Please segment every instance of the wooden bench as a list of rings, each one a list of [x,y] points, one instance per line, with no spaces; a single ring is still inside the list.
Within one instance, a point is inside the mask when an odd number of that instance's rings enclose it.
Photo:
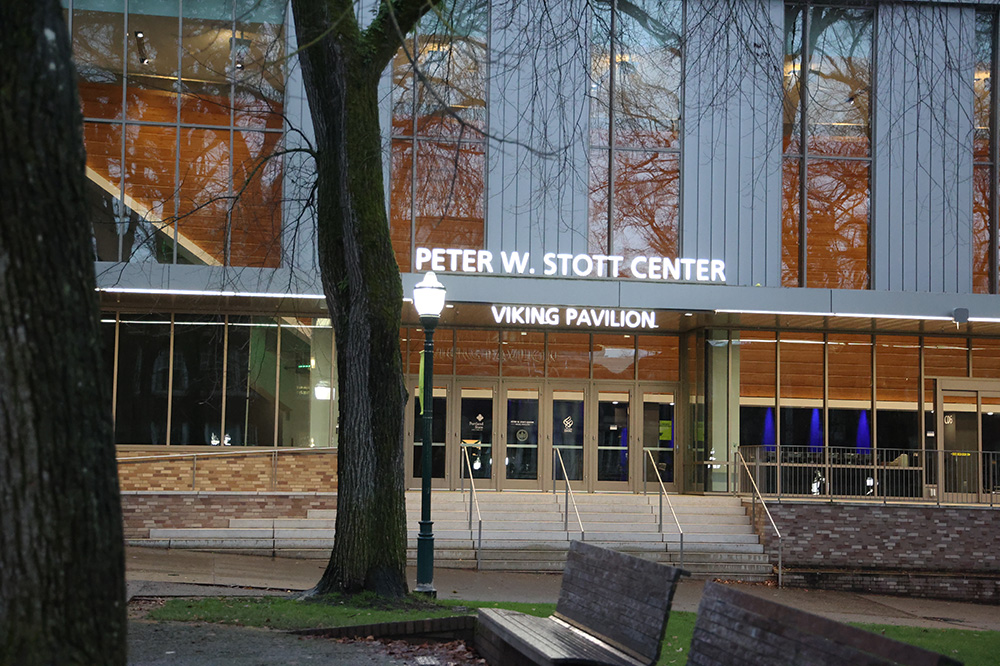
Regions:
[[[556,611],[552,617],[541,618],[503,609],[480,609],[475,640],[476,651],[492,666],[527,664],[603,664],[636,666],[654,664],[658,658],[677,580],[685,571],[614,551],[575,541],[570,546]]]
[[[797,665],[820,666],[874,666],[891,665],[914,666],[961,666],[961,662],[927,650],[906,644],[838,622],[799,610],[716,583],[707,583],[700,604],[687,663],[691,666],[759,666]]]

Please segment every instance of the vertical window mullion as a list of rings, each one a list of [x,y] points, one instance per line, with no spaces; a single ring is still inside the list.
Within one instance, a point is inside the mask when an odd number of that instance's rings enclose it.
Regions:
[[[171,443],[171,433],[172,417],[173,399],[174,365],[175,325],[175,316],[173,312],[170,316],[169,342],[168,349],[168,372],[167,395],[166,435],[165,442],[168,447]]]
[[[613,235],[614,225],[614,169],[615,147],[615,105],[617,62],[616,64],[617,17],[618,7],[617,0],[611,0],[609,50],[609,72],[608,127],[608,195],[607,218],[607,251],[609,255],[614,253],[614,239]]]
[[[223,336],[223,350],[222,375],[221,389],[222,393],[221,402],[221,426],[220,430],[223,445],[226,443],[226,424],[227,402],[228,374],[228,358],[229,336],[229,316],[227,313],[223,318],[222,330]]]
[[[798,255],[799,287],[808,287],[807,279],[808,209],[807,201],[808,149],[807,139],[808,135],[807,101],[809,93],[808,84],[808,75],[811,59],[809,51],[812,5],[808,3],[803,6],[802,37],[800,60],[800,148],[801,156],[799,162],[799,239]]]
[[[280,418],[280,396],[281,384],[280,380],[281,374],[281,355],[282,347],[281,342],[282,332],[281,317],[275,318],[276,326],[275,383],[274,418],[274,425],[272,435],[272,446],[277,448],[280,444],[278,438]]]
[[[998,247],[1000,240],[998,233],[998,217],[1000,217],[1000,192],[998,186],[998,164],[1000,160],[1000,143],[996,139],[996,133],[1000,127],[1000,111],[997,106],[1000,101],[996,83],[1000,58],[1000,21],[998,21],[998,14],[993,12],[992,21],[990,77],[991,86],[990,97],[990,145],[989,149],[990,189],[989,214],[988,289],[989,293],[996,294],[1000,288],[1000,278],[997,273],[1000,269],[1000,259]]]

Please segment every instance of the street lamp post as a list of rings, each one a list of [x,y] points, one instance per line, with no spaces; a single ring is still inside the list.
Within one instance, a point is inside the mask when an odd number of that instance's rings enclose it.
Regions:
[[[413,301],[425,333],[424,349],[421,364],[422,371],[420,400],[422,415],[422,476],[421,515],[417,544],[417,579],[416,592],[436,597],[436,591],[433,585],[433,571],[434,541],[431,516],[432,440],[433,406],[433,334],[444,306],[446,291],[433,272],[427,272],[423,280],[414,286]]]

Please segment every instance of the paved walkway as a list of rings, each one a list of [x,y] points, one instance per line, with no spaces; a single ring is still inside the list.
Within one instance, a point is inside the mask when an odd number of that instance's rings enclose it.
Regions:
[[[268,591],[278,594],[311,588],[323,573],[326,561],[304,560],[133,547],[126,550],[128,596],[194,596],[259,595]],[[746,585],[740,588],[778,602],[839,621],[907,625],[931,628],[957,628],[1000,631],[1000,614],[996,606],[880,595]],[[434,583],[440,598],[498,601],[552,602],[557,600],[562,575],[436,569]],[[676,593],[673,608],[680,611],[697,611],[704,581],[683,580]],[[411,587],[415,580],[415,569],[407,571]]]

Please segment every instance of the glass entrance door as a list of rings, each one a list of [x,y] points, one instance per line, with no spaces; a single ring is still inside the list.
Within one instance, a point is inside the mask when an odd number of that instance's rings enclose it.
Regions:
[[[505,422],[504,441],[503,477],[501,488],[541,489],[539,446],[540,393],[538,387],[523,387],[504,385],[502,401]]]
[[[451,488],[452,471],[450,461],[453,456],[449,454],[453,447],[448,445],[449,389],[447,382],[440,382],[435,378],[433,393],[432,434],[432,487]],[[412,445],[409,450],[406,462],[409,482],[408,487],[419,488],[422,480],[423,466],[422,454],[423,448],[423,417],[420,404],[418,386],[415,384],[410,387],[410,394],[407,424],[408,437]]]
[[[563,480],[568,478],[573,490],[585,488],[585,414],[586,394],[585,390],[565,390],[556,388],[551,391],[551,474],[547,476],[556,488],[563,487]]]
[[[943,480],[945,497],[960,501],[972,493],[978,493],[978,481],[976,472],[979,447],[978,442],[977,394],[973,391],[944,391],[941,419],[941,437],[943,460]]]
[[[460,397],[459,420],[460,457],[458,462],[460,478],[469,478],[470,473],[477,489],[495,487],[494,433],[496,385],[488,384],[480,385],[461,385],[456,389]]]
[[[596,394],[596,469],[594,490],[630,490],[630,448],[631,432],[630,411],[631,389],[604,388],[598,387]]]
[[[935,385],[933,418],[934,430],[928,432],[926,458],[927,468],[925,496],[934,497],[938,492],[942,500],[952,502],[986,502],[990,493],[1000,492],[1000,381],[957,378],[939,378],[933,380]]]
[[[676,429],[674,415],[674,393],[642,391],[641,396],[642,413],[640,418],[642,455],[643,459],[640,466],[643,470],[642,484],[648,492],[658,492],[658,482],[662,479],[667,491],[677,491],[675,479],[681,476],[675,468],[679,461],[679,457],[675,455]]]

